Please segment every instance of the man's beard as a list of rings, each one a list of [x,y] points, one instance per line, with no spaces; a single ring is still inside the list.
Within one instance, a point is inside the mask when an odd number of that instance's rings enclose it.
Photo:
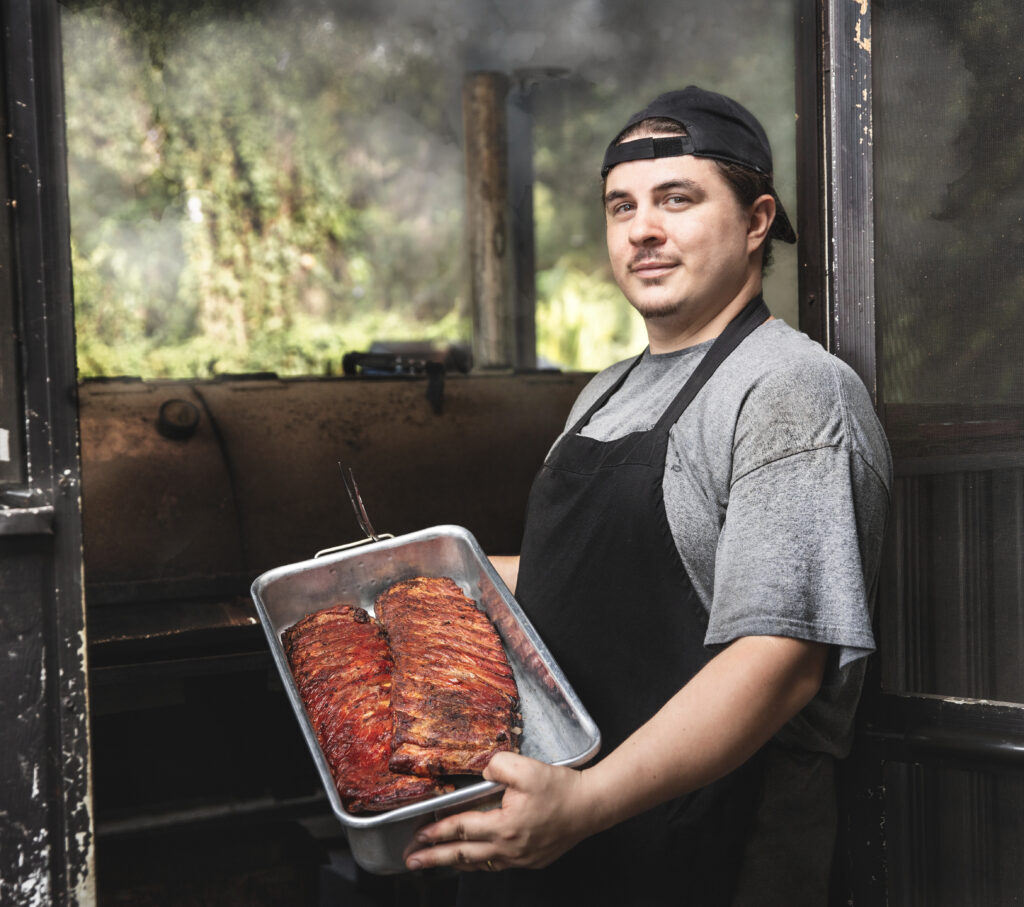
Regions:
[[[670,298],[656,301],[639,301],[629,300],[632,306],[644,320],[656,320],[676,315],[680,310],[681,306],[678,300]]]

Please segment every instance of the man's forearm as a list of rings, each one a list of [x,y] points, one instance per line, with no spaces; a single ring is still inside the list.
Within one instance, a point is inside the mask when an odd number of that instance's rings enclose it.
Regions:
[[[613,752],[582,774],[588,804],[593,804],[590,833],[606,828],[666,800],[693,791],[732,771],[752,756],[779,728],[809,702],[821,686],[826,650],[825,645],[781,637],[743,637],[718,654],[681,690],[661,710]]]
[[[520,558],[517,554],[513,556],[489,556],[490,561],[509,590],[514,593],[516,588]]]

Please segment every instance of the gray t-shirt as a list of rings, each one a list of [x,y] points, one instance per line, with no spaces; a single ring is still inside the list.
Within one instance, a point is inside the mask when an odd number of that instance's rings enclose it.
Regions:
[[[776,319],[758,327],[717,370],[670,431],[663,485],[666,511],[679,554],[710,620],[704,644],[715,649],[745,635],[782,635],[833,645],[821,691],[777,736],[780,743],[841,756],[847,753],[867,655],[874,649],[871,610],[892,481],[892,465],[888,446],[865,387],[851,369],[807,337]],[[622,387],[582,430],[582,434],[603,441],[652,427],[710,347],[711,341],[673,353],[653,355],[647,350]],[[566,423],[570,428],[629,365],[630,359],[604,370],[584,388]]]

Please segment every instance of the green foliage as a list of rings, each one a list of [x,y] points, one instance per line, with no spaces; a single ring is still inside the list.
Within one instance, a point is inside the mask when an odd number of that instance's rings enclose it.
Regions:
[[[458,249],[461,225],[459,149],[440,142],[400,109],[370,116],[370,95],[360,93],[361,80],[401,80],[406,65],[425,77],[429,59],[412,55],[396,62],[373,60],[367,36],[334,28],[327,19],[204,16],[200,5],[187,18],[188,28],[175,28],[132,9],[133,20],[103,7],[65,16],[64,29],[76,304],[81,375],[201,376],[214,372],[272,369],[284,374],[323,372],[347,349],[365,348],[373,338],[464,339],[467,333]],[[419,173],[435,172],[433,184],[425,189]]]
[[[598,368],[643,346],[639,323],[612,283],[606,268],[598,164],[604,144],[638,103],[660,91],[716,73],[723,89],[750,86],[758,110],[768,105],[787,140],[792,131],[792,106],[772,93],[751,56],[784,47],[789,0],[718,0],[714,14],[703,7],[681,12],[674,0],[651,0],[650,13],[655,20],[671,15],[675,31],[689,39],[685,74],[670,28],[652,42],[649,28],[626,0],[576,4],[570,18],[516,0],[347,3],[314,0],[67,0],[62,22],[79,367],[82,376],[203,377],[220,372],[273,370],[283,375],[330,372],[347,350],[365,349],[373,339],[467,340],[470,329],[465,272],[460,97],[465,71],[491,68],[511,72],[531,64],[535,50],[571,67],[572,75],[544,81],[533,98],[539,356],[567,368]],[[736,7],[762,9],[759,17],[736,19]]]
[[[642,320],[624,300],[617,287],[602,273],[590,273],[572,265],[559,265],[538,274],[537,349],[539,359],[557,363],[570,363],[573,369],[595,370],[642,350],[647,342]]]
[[[442,343],[467,334],[468,327],[455,311],[430,324],[417,325],[395,312],[368,311],[348,320],[342,329],[307,316],[300,316],[285,330],[278,324],[268,324],[245,347],[227,348],[206,335],[197,334],[178,344],[157,346],[143,341],[109,344],[92,332],[79,336],[78,348],[79,368],[83,375],[101,376],[128,375],[156,378],[181,377],[209,378],[225,374],[241,374],[266,371],[270,363],[277,374],[284,376],[313,375],[341,375],[342,358],[347,351],[368,349],[373,341],[383,337],[396,341],[421,341]]]

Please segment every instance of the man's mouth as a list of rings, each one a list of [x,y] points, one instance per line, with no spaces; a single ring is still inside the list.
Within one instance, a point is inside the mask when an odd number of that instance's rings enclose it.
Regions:
[[[676,266],[675,262],[669,260],[651,259],[646,259],[632,262],[629,268],[630,272],[641,278],[652,279],[666,274]]]

